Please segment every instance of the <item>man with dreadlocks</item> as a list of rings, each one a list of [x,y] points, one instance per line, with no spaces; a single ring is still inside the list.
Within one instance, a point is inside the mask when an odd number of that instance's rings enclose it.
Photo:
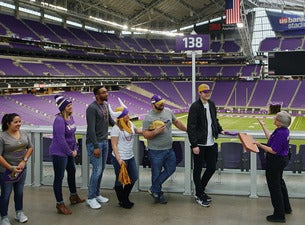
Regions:
[[[111,134],[111,143],[113,151],[112,154],[112,162],[116,175],[115,186],[114,188],[121,207],[129,209],[133,207],[134,203],[129,200],[129,195],[135,182],[137,181],[138,177],[138,172],[136,162],[134,157],[133,150],[134,134],[142,134],[141,130],[136,128],[134,124],[130,120],[127,107],[123,103],[119,97],[119,100],[121,106],[115,109],[115,112],[112,111],[111,107],[109,107],[110,112],[113,118],[117,117],[116,124],[112,129]],[[119,180],[119,175],[121,167],[125,163],[127,171],[131,181],[131,183],[123,185]]]

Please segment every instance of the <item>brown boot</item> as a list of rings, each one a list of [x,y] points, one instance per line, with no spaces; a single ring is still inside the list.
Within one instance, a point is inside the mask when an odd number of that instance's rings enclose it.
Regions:
[[[66,207],[64,203],[61,203],[56,205],[57,211],[57,213],[67,215],[72,214],[72,211]]]
[[[70,195],[70,199],[69,197],[71,204],[71,205],[78,204],[78,203],[82,203],[86,200],[85,199],[81,199],[78,194],[74,194],[76,195]]]

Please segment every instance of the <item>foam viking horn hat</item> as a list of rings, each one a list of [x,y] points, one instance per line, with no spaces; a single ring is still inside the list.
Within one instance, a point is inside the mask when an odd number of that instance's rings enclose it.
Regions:
[[[108,104],[109,106],[109,110],[112,117],[115,117],[119,119],[123,117],[129,113],[127,112],[129,112],[127,107],[122,101],[119,97],[118,100],[120,104],[120,108],[119,106],[114,112],[112,109],[110,104]]]

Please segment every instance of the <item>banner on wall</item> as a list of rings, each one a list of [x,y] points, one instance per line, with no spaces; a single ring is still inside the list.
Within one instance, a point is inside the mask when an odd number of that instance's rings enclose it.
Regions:
[[[305,17],[303,16],[293,14],[289,14],[278,12],[266,11],[269,20],[272,27],[273,31],[278,32],[286,32],[284,33],[291,32],[295,33],[304,34],[305,32]]]

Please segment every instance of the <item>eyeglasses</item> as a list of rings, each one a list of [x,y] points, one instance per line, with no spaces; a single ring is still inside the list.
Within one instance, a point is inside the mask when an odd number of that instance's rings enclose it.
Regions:
[[[204,94],[210,93],[213,91],[209,89],[210,90],[206,90],[200,91],[204,93],[206,93]]]

